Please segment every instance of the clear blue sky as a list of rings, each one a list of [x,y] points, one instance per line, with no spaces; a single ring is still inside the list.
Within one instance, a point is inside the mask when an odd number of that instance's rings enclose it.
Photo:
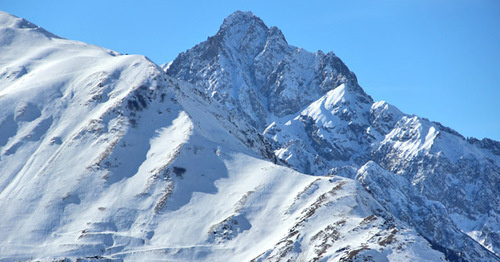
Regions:
[[[361,86],[376,100],[384,100],[398,107],[404,112],[425,117],[451,127],[467,137],[471,136],[479,138],[487,137],[500,140],[500,0],[395,0],[375,1],[371,0],[287,1],[235,0],[215,1],[103,0],[69,1],[43,0],[1,0],[0,9],[27,19],[62,37],[79,40],[125,53],[146,55],[158,64],[173,60],[177,54],[215,34],[224,18],[236,10],[252,11],[269,26],[277,26],[282,30],[290,44],[312,51],[334,51],[358,77]]]

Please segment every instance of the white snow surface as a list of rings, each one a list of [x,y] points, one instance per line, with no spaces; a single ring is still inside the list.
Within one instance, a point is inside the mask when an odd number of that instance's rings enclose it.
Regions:
[[[288,45],[278,28],[268,27],[250,12],[237,12],[225,20],[220,32],[233,57],[221,57],[217,64],[196,64],[203,69],[197,72],[196,83],[174,79],[144,56],[128,55],[79,42],[60,38],[25,20],[0,11],[0,219],[0,261],[34,260],[51,261],[55,260],[196,261],[366,261],[446,261],[446,252],[432,245],[427,230],[402,214],[415,211],[418,219],[434,212],[442,217],[444,231],[461,239],[460,230],[494,252],[498,252],[494,235],[499,233],[497,210],[479,209],[473,212],[451,204],[450,212],[436,199],[440,195],[425,186],[437,176],[420,171],[410,176],[403,172],[406,162],[427,155],[454,163],[466,161],[499,165],[500,160],[494,153],[471,145],[434,122],[404,114],[385,102],[374,103],[344,75],[340,75],[324,61],[337,58],[332,54],[312,53]],[[446,181],[453,190],[464,181],[469,181],[462,190],[466,201],[474,201],[482,186],[494,195],[494,177],[481,184],[449,172]],[[281,98],[291,101],[300,96],[303,81],[320,88],[310,90],[291,110],[275,103]],[[251,60],[255,79],[248,76],[243,65],[228,73],[226,68]],[[380,165],[363,157],[366,152],[383,153]],[[473,246],[474,254],[485,254],[480,245]],[[270,73],[276,77],[271,85],[265,86]],[[325,77],[318,83],[315,74],[319,70]],[[163,66],[167,71],[180,64],[170,63]],[[235,82],[223,82],[229,73]],[[415,200],[426,203],[425,207],[417,206]],[[284,69],[275,69],[275,63],[284,65]],[[269,102],[263,92],[273,97]]]
[[[53,36],[21,19],[1,12],[0,17],[2,24],[0,107],[1,111],[0,208],[2,215],[0,242],[0,260],[103,258],[133,260],[189,260],[232,261],[271,256],[275,246],[299,223],[308,230],[302,230],[296,248],[289,256],[320,257],[337,260],[357,249],[381,249],[380,256],[396,259],[400,257],[430,257],[433,261],[440,260],[441,254],[429,248],[427,242],[406,226],[393,225],[397,238],[410,238],[414,241],[394,253],[390,247],[399,241],[381,244],[371,238],[378,232],[381,238],[388,234],[382,224],[385,219],[374,215],[377,204],[355,181],[349,179],[308,176],[265,160],[228,131],[205,106],[203,98],[185,94],[192,86],[167,78],[159,68],[145,57],[122,55],[109,50]],[[335,223],[343,240],[319,254],[314,250],[322,247],[311,244],[324,239],[310,240],[330,223]],[[359,199],[358,192],[363,194],[366,204]],[[374,221],[363,222],[367,216],[372,216]],[[352,237],[347,232],[359,228]],[[306,223],[304,216],[315,222]]]
[[[433,201],[441,203],[447,211],[443,218],[447,222],[442,225],[449,234],[443,238],[429,228],[417,227],[419,232],[432,242],[435,248],[447,253],[447,258],[453,260],[487,257],[483,260],[497,259],[500,252],[500,237],[498,223],[500,216],[500,202],[498,186],[500,182],[500,143],[489,139],[465,138],[452,129],[427,119],[405,114],[386,102],[374,102],[358,85],[356,77],[335,54],[319,51],[314,53],[289,45],[280,31],[274,27],[268,28],[259,18],[248,12],[236,12],[225,20],[216,35],[181,54],[166,69],[167,74],[195,85],[205,94],[233,113],[232,119],[245,120],[265,136],[271,147],[278,163],[288,166],[299,172],[312,175],[337,175],[354,179],[360,168],[372,160],[379,165],[381,174],[388,170],[392,175],[390,179],[398,180],[400,175],[419,193],[423,200],[414,204],[417,198],[409,199],[409,205],[421,206],[426,214],[421,220],[411,216],[403,217],[398,214],[393,214],[411,224],[421,223],[425,224],[434,223],[433,216],[425,206]],[[393,181],[393,185],[400,188],[407,184]],[[465,219],[472,222],[474,226],[464,224]]]

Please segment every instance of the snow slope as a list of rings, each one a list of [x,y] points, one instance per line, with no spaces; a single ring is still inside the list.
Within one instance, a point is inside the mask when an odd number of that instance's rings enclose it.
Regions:
[[[128,56],[86,44],[59,38],[21,19],[2,13],[1,17],[3,41],[0,49],[2,70],[0,104],[1,110],[1,178],[0,209],[2,213],[0,256],[1,260],[101,258],[136,260],[227,260],[263,258],[283,251],[276,247],[298,223],[305,226],[305,216],[321,221],[302,233],[308,238],[298,241],[308,253],[300,256],[340,258],[382,247],[386,250],[379,256],[400,256],[440,258],[441,254],[430,249],[427,242],[410,229],[393,224],[391,230],[399,229],[397,236],[414,238],[417,244],[409,244],[396,254],[389,252],[396,241],[380,244],[370,238],[380,231],[383,238],[388,230],[382,225],[386,218],[376,218],[375,213],[387,216],[355,181],[344,179],[320,178],[304,175],[262,159],[267,146],[256,136],[242,134],[244,125],[231,123],[226,112],[215,103],[207,103],[207,98],[196,94],[194,87],[169,78],[152,62],[142,56]],[[346,240],[317,254],[310,238],[329,223],[337,223],[340,230],[348,231],[360,225],[364,217],[372,215],[357,234],[363,242]],[[343,212],[330,220],[314,214],[318,210],[328,213],[327,206],[337,202]],[[344,226],[338,223],[353,211],[357,218]],[[358,200],[357,191],[364,192],[368,205]]]
[[[143,56],[123,55],[110,50],[58,37],[20,18],[0,12],[0,228],[0,261],[25,260],[54,260],[205,261],[283,261],[287,260],[324,261],[437,261],[467,259],[494,261],[497,257],[461,231],[493,250],[498,246],[495,201],[498,159],[494,141],[465,141],[463,147],[449,147],[455,136],[438,134],[444,127],[417,118],[413,120],[385,103],[373,103],[355,81],[355,76],[332,54],[312,53],[289,46],[277,28],[268,28],[251,13],[238,12],[226,19],[219,34],[189,51],[168,66],[166,72]],[[414,164],[403,160],[441,152],[459,162],[465,151],[472,160],[491,164],[482,166],[486,193],[476,196],[474,187],[467,187],[465,201],[480,201],[481,206],[465,208],[434,199],[442,196],[424,183],[434,174],[438,177],[439,169],[413,174],[400,171]],[[342,151],[321,166],[311,161],[308,170],[302,168],[303,160],[326,158],[319,150],[328,150],[328,146],[315,146],[312,141],[330,143],[332,147],[355,152],[359,157],[342,159]],[[378,164],[363,157],[362,151],[371,149],[387,153],[378,158]],[[366,144],[360,129],[369,126],[376,143]],[[450,171],[449,183],[460,184],[463,179]],[[440,223],[435,227],[426,227],[436,213]],[[174,68],[184,76],[177,79],[167,75]],[[438,238],[433,232],[457,239],[456,243],[447,243],[451,238]],[[302,95],[305,81],[313,88]],[[419,211],[417,219],[407,218],[412,211]],[[196,76],[184,71],[190,65]],[[420,137],[421,129],[428,130],[424,139]],[[458,257],[455,251],[461,248],[465,253]],[[435,143],[438,138],[452,141]],[[218,52],[232,55],[223,58]],[[243,64],[253,58],[251,66]]]
[[[500,243],[498,222],[500,218],[499,178],[500,174],[500,143],[489,139],[466,139],[452,129],[419,117],[405,114],[385,102],[374,102],[357,83],[356,76],[332,53],[325,54],[320,51],[313,53],[288,45],[278,28],[269,28],[257,17],[251,13],[238,11],[226,18],[218,33],[206,41],[179,55],[165,70],[170,75],[198,86],[210,97],[232,110],[239,112],[240,118],[245,118],[269,140],[279,163],[304,173],[314,175],[338,175],[354,179],[366,164],[374,162],[380,166],[380,177],[387,171],[393,175],[388,177],[397,190],[405,192],[405,185],[410,184],[423,200],[407,195],[410,206],[418,206],[428,210],[427,201],[436,201],[444,206],[444,223],[440,224],[449,235],[436,233],[437,227],[416,226],[417,231],[424,236],[437,248],[444,251],[451,260],[470,260],[477,257],[491,257],[498,259]],[[393,214],[411,225],[435,224],[431,212],[421,217]],[[381,196],[373,194],[378,201],[386,202]],[[400,183],[400,177],[404,177],[406,183]],[[391,209],[388,203],[384,208]]]

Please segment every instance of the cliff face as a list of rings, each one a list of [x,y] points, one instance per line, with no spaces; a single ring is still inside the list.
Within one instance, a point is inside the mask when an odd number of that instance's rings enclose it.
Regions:
[[[332,53],[324,54],[323,52],[311,53],[303,49],[288,45],[287,41],[280,30],[275,27],[268,28],[261,19],[248,12],[239,11],[226,18],[217,34],[206,41],[179,55],[169,66],[166,71],[168,75],[194,84],[202,88],[215,100],[236,110],[244,117],[250,121],[260,130],[267,126],[270,119],[295,113],[305,106],[341,84],[348,83],[351,88],[364,92],[359,88],[355,75]],[[372,100],[365,95],[368,102]]]
[[[405,114],[386,102],[374,102],[357,83],[356,77],[334,53],[312,53],[288,44],[279,29],[266,27],[261,20],[250,13],[236,12],[225,20],[217,35],[180,55],[166,71],[168,75],[195,84],[230,110],[239,111],[239,116],[248,119],[269,141],[279,162],[303,173],[314,175],[338,175],[354,179],[368,162],[394,175],[387,177],[397,186],[401,177],[426,200],[439,202],[444,208],[446,218],[455,235],[463,235],[463,241],[469,242],[468,235],[498,255],[499,250],[498,219],[499,165],[498,142],[487,139],[480,141],[472,139],[467,140],[455,131],[440,124],[412,115]],[[454,247],[455,237],[448,239],[435,238],[433,229],[425,230],[421,229],[420,233],[436,243],[447,243]],[[431,223],[425,216],[418,221],[411,215],[398,216],[410,224]],[[397,189],[406,192],[400,184]],[[459,251],[461,247],[457,246],[451,249]]]

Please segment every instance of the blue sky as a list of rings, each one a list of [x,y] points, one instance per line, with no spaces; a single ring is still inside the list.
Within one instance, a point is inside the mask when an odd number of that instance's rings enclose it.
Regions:
[[[355,72],[362,87],[376,100],[385,100],[407,113],[419,115],[453,128],[467,137],[500,139],[500,0],[374,0],[284,1],[236,0],[228,1],[166,1],[153,0],[131,1],[127,0],[45,1],[3,0],[0,4],[0,9],[24,18],[60,36],[101,46],[124,53],[145,55],[160,64],[173,60],[177,54],[215,34],[224,18],[236,10],[252,11],[269,26],[277,26],[282,30],[289,43],[314,52],[318,50],[333,51]]]

